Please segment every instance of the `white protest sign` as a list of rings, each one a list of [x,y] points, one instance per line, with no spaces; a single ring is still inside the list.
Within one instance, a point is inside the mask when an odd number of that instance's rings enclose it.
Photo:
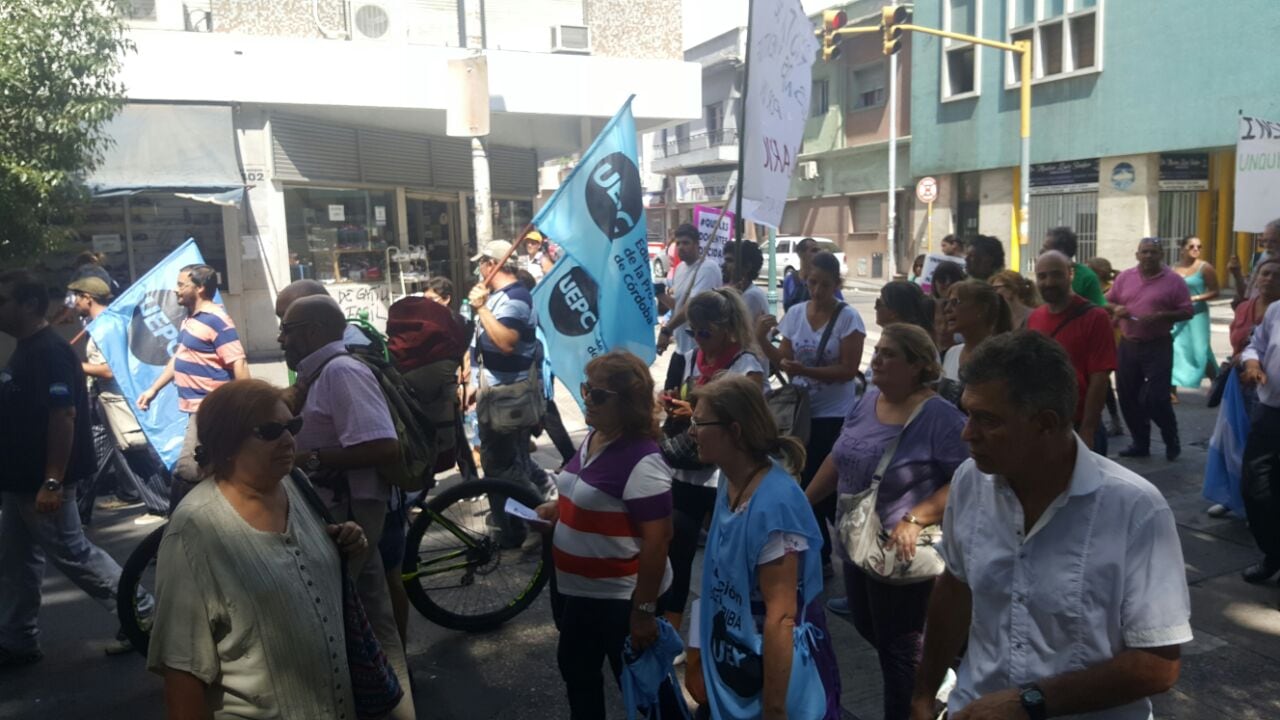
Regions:
[[[943,263],[951,263],[959,265],[963,268],[965,262],[964,258],[946,255],[941,253],[930,253],[926,257],[920,278],[920,285],[923,291],[927,294],[931,293],[932,279],[938,267]]]
[[[799,0],[755,0],[752,4],[745,104],[744,133],[741,144],[744,162],[744,177],[740,179],[742,196],[743,218],[777,229],[780,224],[803,137],[804,126],[810,112],[811,68],[819,48],[814,29]]]
[[[1241,116],[1236,154],[1234,230],[1238,232],[1263,232],[1267,223],[1275,219],[1280,213],[1277,201],[1280,197],[1280,122]]]
[[[735,215],[731,212],[725,211],[717,229],[716,220],[721,214],[721,210],[715,207],[699,205],[694,208],[694,223],[700,233],[701,245],[707,259],[714,262],[719,266],[723,266],[724,249],[726,244],[732,240]]]

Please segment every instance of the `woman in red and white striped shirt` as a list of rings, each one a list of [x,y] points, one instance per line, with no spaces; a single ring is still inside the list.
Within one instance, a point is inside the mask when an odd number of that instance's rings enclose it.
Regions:
[[[553,612],[559,632],[558,663],[566,688],[573,720],[601,719],[606,715],[601,666],[607,658],[617,680],[624,641],[630,635],[632,650],[639,652],[657,640],[656,602],[672,581],[667,555],[672,530],[671,471],[663,459],[658,444],[657,408],[653,381],[646,363],[628,352],[614,351],[593,360],[586,367],[587,382],[582,385],[587,424],[593,429],[577,452],[556,478],[560,499],[537,508],[540,516],[555,523],[553,546],[555,571],[552,595]],[[663,699],[674,698],[674,689],[664,685]]]

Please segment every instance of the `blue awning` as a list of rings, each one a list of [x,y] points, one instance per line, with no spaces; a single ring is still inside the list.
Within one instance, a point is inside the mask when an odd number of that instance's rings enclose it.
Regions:
[[[170,192],[184,198],[221,205],[240,205],[245,188],[240,170],[231,107],[220,106],[128,104],[104,126],[104,131],[113,141],[100,164],[87,178],[87,184],[95,197],[116,197],[148,192]]]

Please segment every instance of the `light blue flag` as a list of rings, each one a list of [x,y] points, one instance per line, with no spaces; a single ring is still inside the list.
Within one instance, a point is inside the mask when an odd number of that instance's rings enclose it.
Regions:
[[[599,135],[566,180],[533,220],[533,226],[563,250],[560,259],[539,283],[533,294],[540,327],[545,337],[547,357],[555,374],[581,404],[579,385],[585,378],[584,367],[592,358],[613,350],[627,350],[651,365],[656,356],[654,329],[657,317],[648,252],[643,193],[636,157],[636,130],[629,99]]]
[[[186,310],[178,304],[175,291],[179,270],[185,266],[205,262],[193,238],[188,239],[125,291],[86,329],[103,354],[124,396],[129,402],[146,436],[168,468],[175,466],[181,452],[189,415],[178,410],[178,391],[173,383],[167,384],[155,397],[145,413],[137,408],[136,400],[163,372],[178,343],[180,326],[187,316]],[[220,296],[213,299],[220,304]]]

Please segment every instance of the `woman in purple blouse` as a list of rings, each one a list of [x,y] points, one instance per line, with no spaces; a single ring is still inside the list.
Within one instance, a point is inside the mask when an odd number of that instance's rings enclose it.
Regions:
[[[840,493],[856,494],[868,488],[887,445],[900,433],[904,434],[879,486],[876,509],[883,527],[900,553],[913,554],[921,528],[941,522],[953,472],[969,455],[961,436],[966,416],[930,388],[941,372],[934,343],[924,329],[899,322],[884,328],[871,361],[873,384],[846,417],[841,434],[806,492],[812,504],[825,498],[838,488]],[[852,615],[855,628],[878,652],[884,683],[884,717],[888,720],[908,719],[916,667],[921,657],[924,625],[933,580],[895,586],[881,581],[852,565],[840,545],[847,598],[828,602],[830,611]],[[917,406],[922,406],[919,414],[904,431],[904,425]]]

